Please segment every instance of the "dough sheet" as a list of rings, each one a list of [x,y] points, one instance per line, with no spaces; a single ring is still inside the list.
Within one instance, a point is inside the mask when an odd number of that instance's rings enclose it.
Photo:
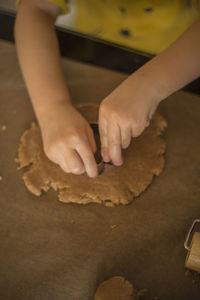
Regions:
[[[162,116],[157,113],[152,118],[150,126],[145,129],[141,136],[133,139],[129,148],[123,151],[124,162],[122,166],[118,167],[109,164],[105,164],[103,173],[95,178],[89,178],[86,174],[80,175],[67,174],[56,164],[50,161],[44,154],[40,129],[35,123],[32,123],[31,128],[25,131],[21,138],[18,153],[18,158],[19,168],[24,169],[23,179],[28,190],[38,196],[52,188],[58,191],[58,197],[61,202],[73,202],[83,204],[93,202],[112,206],[121,204],[125,205],[129,203],[146,189],[152,181],[154,175],[158,176],[164,168],[164,154],[166,145],[165,141],[161,136],[165,129],[167,124]],[[83,116],[90,122],[97,122],[98,114],[98,104],[86,104],[78,107]]]

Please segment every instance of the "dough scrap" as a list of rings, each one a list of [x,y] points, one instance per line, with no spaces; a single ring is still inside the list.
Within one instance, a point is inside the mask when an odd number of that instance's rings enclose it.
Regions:
[[[41,195],[42,191],[48,191],[51,186],[54,190],[58,190],[58,196],[60,201],[65,202],[73,202],[83,204],[91,202],[104,204],[107,206],[112,206],[121,204],[125,205],[129,203],[146,189],[151,182],[154,175],[158,176],[161,172],[164,166],[164,159],[163,155],[165,151],[166,144],[161,135],[166,128],[167,124],[162,116],[156,113],[152,119],[150,126],[145,129],[141,136],[133,139],[129,148],[123,151],[124,162],[122,166],[118,167],[109,164],[105,164],[104,170],[102,174],[95,178],[89,178],[86,174],[80,175],[67,174],[56,164],[50,161],[44,154],[40,129],[35,123],[32,123],[31,128],[25,131],[21,138],[18,153],[18,159],[19,169],[24,168],[24,172],[23,179],[28,190],[37,196]],[[77,107],[83,116],[90,122],[97,122],[98,118],[98,110],[99,106],[96,104],[87,104]]]
[[[6,131],[7,130],[7,126],[6,125],[2,125],[1,128],[2,131]]]
[[[116,277],[111,277],[110,279],[105,281],[99,285],[95,294],[94,299],[95,300],[134,300],[138,299],[136,292],[130,282],[119,276],[114,276]]]

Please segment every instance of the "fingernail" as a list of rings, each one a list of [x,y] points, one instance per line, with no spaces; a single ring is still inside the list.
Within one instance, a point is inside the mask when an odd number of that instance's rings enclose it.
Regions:
[[[109,156],[105,156],[104,154],[103,159],[103,161],[106,162],[110,162],[111,160]]]
[[[115,162],[112,163],[117,166],[121,166],[123,164],[123,160]]]
[[[102,149],[102,155],[103,159],[105,162],[109,162],[111,160],[108,152],[106,149]]]

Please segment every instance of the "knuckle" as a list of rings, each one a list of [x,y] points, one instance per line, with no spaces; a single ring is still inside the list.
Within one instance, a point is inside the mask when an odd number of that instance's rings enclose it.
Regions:
[[[111,147],[115,147],[119,145],[119,141],[118,140],[114,138],[110,138],[109,144]]]
[[[136,121],[132,123],[132,135],[135,137],[139,136],[141,134],[145,127],[145,125],[144,121],[136,122]]]
[[[64,172],[66,173],[70,173],[70,170],[66,162],[62,163],[64,162],[60,163],[59,164],[59,165]]]
[[[136,137],[140,136],[143,130],[141,128],[139,129],[135,129],[133,133],[133,136]]]
[[[119,127],[128,127],[130,125],[132,121],[132,117],[122,112],[117,110],[116,108],[115,110],[110,113],[110,117],[112,122],[117,123],[121,126]]]
[[[118,116],[116,112],[112,112],[109,117],[112,123],[113,124],[117,123],[121,123],[120,117]]]
[[[103,127],[101,128],[100,129],[100,136],[101,140],[103,140],[104,142],[104,140],[107,136],[107,132],[105,128]]]
[[[72,156],[69,163],[70,165],[71,172],[74,174],[78,174],[77,175],[84,173],[85,169],[83,162],[80,161],[78,157],[74,156]]]
[[[112,108],[107,101],[104,100],[100,105],[99,111],[101,115],[102,114],[105,115],[105,114],[109,114],[111,112]]]
[[[72,144],[73,145],[79,145],[85,143],[83,144],[87,143],[87,136],[83,130],[81,129],[76,132],[70,135],[68,139],[68,143]]]
[[[123,124],[123,128],[131,127],[129,126],[134,122],[133,119],[133,114],[132,116],[131,112],[123,111],[124,112],[120,113],[119,117],[120,116],[121,125],[122,124]]]
[[[132,116],[126,115],[128,116],[124,115],[122,117],[123,123],[125,127],[129,127],[131,125],[132,121],[133,117],[132,119]]]
[[[142,133],[142,129],[140,128],[134,128],[133,131],[133,137],[137,137]]]
[[[122,118],[122,115],[121,117],[120,112],[119,114],[117,110],[112,110],[114,111],[110,112],[109,119],[110,117],[111,121],[116,122],[117,121],[121,122]]]
[[[123,149],[129,148],[128,147],[130,143],[130,141],[128,140],[124,140],[123,139],[122,144]]]
[[[54,160],[56,153],[56,147],[55,149],[54,144],[50,144],[48,145],[44,145],[44,151],[46,155],[50,160],[54,161]]]
[[[83,143],[85,140],[86,139],[84,134],[82,134],[78,132],[76,133],[72,133],[67,136],[63,141],[62,144],[74,147],[76,147]]]
[[[78,175],[80,175],[84,173],[84,168],[80,167],[76,166],[78,167],[74,167],[72,170],[72,173]]]
[[[79,141],[79,136],[76,134],[70,134],[66,139],[66,143],[70,145],[76,145]]]
[[[105,101],[102,101],[100,105],[99,110],[100,112],[104,112],[104,110],[105,110],[107,105]]]

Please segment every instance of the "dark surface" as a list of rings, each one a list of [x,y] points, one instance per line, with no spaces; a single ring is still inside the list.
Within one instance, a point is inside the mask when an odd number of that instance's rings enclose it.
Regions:
[[[162,174],[156,178],[148,189],[130,205],[111,208],[95,204],[84,205],[65,204],[58,201],[56,192],[51,191],[37,198],[25,188],[22,178],[22,171],[17,170],[15,159],[20,137],[34,119],[34,115],[18,68],[14,46],[1,41],[0,46],[0,127],[5,124],[8,129],[4,132],[0,130],[0,174],[3,178],[0,185],[0,299],[8,300],[42,300],[46,299],[67,300],[91,300],[98,285],[111,276],[123,276],[138,289],[148,288],[147,299],[176,300],[200,299],[200,288],[192,283],[192,278],[184,275],[184,264],[186,253],[183,247],[185,236],[193,219],[200,217],[200,136],[200,97],[182,92],[176,93],[160,105],[159,109],[168,121],[168,129],[165,136],[167,142],[166,165]],[[63,59],[63,67],[74,103],[94,101],[99,102],[116,86],[124,79],[125,75]]]
[[[137,51],[129,48],[121,47],[118,45],[110,43],[97,39],[62,28],[57,28],[57,34],[59,42],[61,55],[65,57],[71,58],[80,61],[92,64],[98,66],[130,74],[135,71],[150,59],[150,55],[143,53]],[[9,41],[14,41],[13,33],[13,29],[15,17],[15,13],[9,13],[4,11],[0,11],[0,38]],[[200,79],[197,79],[190,84],[183,89],[193,93],[200,94]]]

